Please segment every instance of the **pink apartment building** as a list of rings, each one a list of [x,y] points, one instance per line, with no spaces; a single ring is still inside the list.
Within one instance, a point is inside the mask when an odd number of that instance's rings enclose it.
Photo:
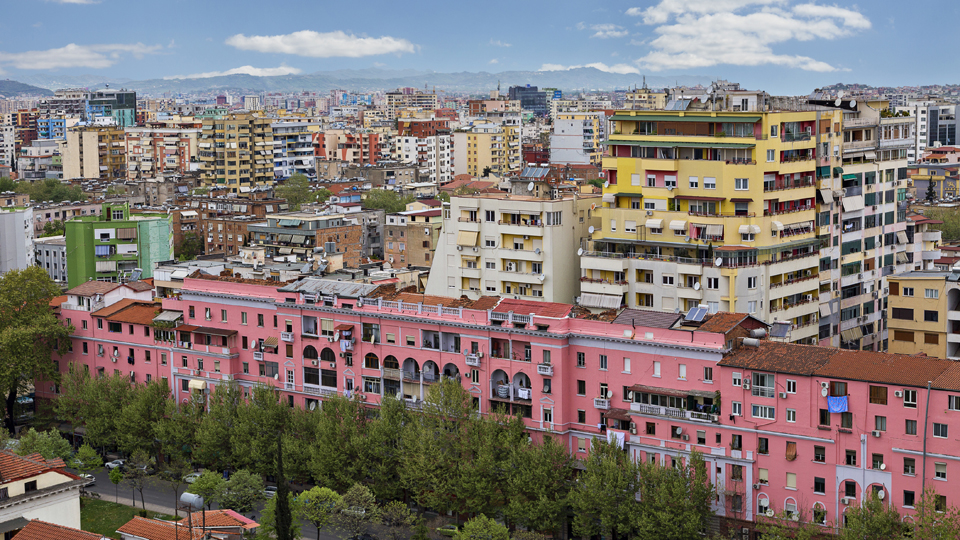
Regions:
[[[747,528],[767,511],[797,513],[828,524],[875,489],[907,515],[925,486],[936,488],[949,504],[960,503],[960,494],[945,481],[960,472],[960,455],[953,449],[960,427],[949,433],[951,416],[960,414],[960,366],[943,360],[785,344],[749,338],[767,325],[745,314],[720,313],[698,322],[670,313],[626,310],[613,321],[587,319],[568,305],[487,297],[475,301],[382,291],[377,286],[311,278],[288,284],[208,277],[185,279],[180,296],[155,302],[141,284],[84,284],[69,291],[59,313],[77,327],[72,350],[59,361],[62,372],[73,362],[96,372],[120,372],[137,381],[165,378],[180,401],[194,392],[209,392],[228,379],[248,388],[259,382],[277,385],[291,404],[313,410],[326,396],[347,395],[375,406],[384,395],[398,396],[418,408],[431,384],[443,376],[458,378],[484,413],[499,405],[524,416],[532,435],[557,433],[575,455],[584,456],[596,435],[616,442],[637,459],[671,464],[696,450],[705,455],[714,482],[722,488],[714,512]],[[56,387],[40,384],[37,396],[55,398]],[[930,410],[925,407],[927,381],[931,382]],[[923,435],[926,428],[929,440],[924,460]]]

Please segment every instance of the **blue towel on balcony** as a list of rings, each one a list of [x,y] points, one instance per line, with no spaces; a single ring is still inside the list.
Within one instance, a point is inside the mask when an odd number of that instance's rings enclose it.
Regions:
[[[847,396],[840,396],[836,397],[828,397],[828,411],[831,413],[843,413],[848,411],[848,401]]]

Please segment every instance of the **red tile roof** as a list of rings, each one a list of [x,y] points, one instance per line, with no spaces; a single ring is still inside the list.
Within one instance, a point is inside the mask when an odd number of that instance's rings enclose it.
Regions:
[[[123,299],[109,306],[96,311],[92,315],[96,317],[102,317],[110,321],[134,324],[147,325],[152,324],[153,319],[161,310],[161,306],[155,303],[134,299]]]
[[[206,519],[205,523],[207,528],[241,527],[245,529],[251,529],[259,527],[258,523],[230,509],[219,509],[215,510],[206,511]],[[204,523],[204,511],[191,513],[190,518],[195,526]],[[181,523],[186,523],[186,521],[181,520]]]
[[[724,312],[719,312],[709,316],[709,318],[698,328],[701,331],[720,333],[726,334],[743,323],[749,318],[754,319],[755,323],[750,326],[757,327],[762,327],[769,326],[748,314]]]
[[[505,298],[492,310],[495,312],[504,313],[512,311],[517,314],[527,315],[532,314],[543,317],[560,318],[567,317],[571,310],[572,306],[568,304],[542,302]]]
[[[204,532],[196,526],[188,537],[189,530],[184,526],[154,519],[148,519],[137,516],[116,530],[119,532],[148,540],[176,540],[181,539],[200,540],[204,537]]]
[[[32,477],[52,470],[66,468],[65,464],[61,458],[46,460],[39,454],[33,454],[26,456],[20,456],[9,450],[0,450],[0,481],[5,483],[20,479]],[[59,471],[71,480],[79,478],[64,471]]]
[[[761,341],[759,347],[742,346],[733,350],[720,361],[719,365],[746,369],[803,375],[811,375],[820,367],[828,362],[835,349],[768,341]]]
[[[481,310],[486,311],[484,310],[492,309],[497,306],[501,299],[501,297],[497,296],[482,296],[476,300],[474,300],[470,307],[472,309]]]
[[[20,532],[15,535],[15,540],[101,540],[105,537],[101,535],[46,522],[34,519],[27,524]]]
[[[625,309],[611,322],[615,324],[638,326],[652,328],[671,328],[683,315],[675,313],[651,310]]]
[[[421,199],[414,202],[416,202],[432,207],[438,207],[443,205],[442,201],[434,199]]]
[[[124,284],[127,287],[134,290],[134,291],[141,292],[153,289],[152,278],[150,282],[144,281],[129,282]]]
[[[105,294],[115,289],[120,286],[119,284],[106,282],[94,281],[88,281],[67,291],[67,295],[92,296],[96,294]]]
[[[62,303],[66,302],[68,300],[68,296],[64,295],[52,297],[49,303],[51,307],[57,308],[61,307]]]

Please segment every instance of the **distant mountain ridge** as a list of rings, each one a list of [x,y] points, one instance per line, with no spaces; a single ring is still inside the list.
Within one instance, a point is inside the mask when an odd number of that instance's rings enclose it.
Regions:
[[[0,80],[0,96],[4,96],[8,98],[19,96],[52,96],[53,92],[48,89],[30,85],[20,82],[7,79],[8,80]]]
[[[630,88],[643,85],[643,76],[608,73],[592,68],[579,68],[563,71],[508,71],[497,73],[475,72],[444,73],[428,71],[368,68],[355,70],[320,71],[308,74],[260,77],[243,74],[193,79],[152,79],[139,81],[90,76],[59,76],[33,75],[25,79],[36,85],[51,89],[78,86],[97,88],[109,83],[145,94],[219,92],[217,91],[284,92],[311,91],[324,92],[335,89],[365,92],[406,87],[433,89],[456,92],[487,92],[500,86],[504,93],[512,85],[531,85],[569,90],[609,90]],[[657,88],[679,84],[690,86],[709,83],[712,78],[703,76],[686,76],[680,77],[646,76],[648,86]]]

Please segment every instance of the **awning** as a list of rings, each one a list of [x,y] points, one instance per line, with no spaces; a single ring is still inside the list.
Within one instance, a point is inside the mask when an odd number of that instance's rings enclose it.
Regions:
[[[170,275],[171,279],[181,279],[181,280],[189,276],[191,272],[188,270],[176,270]]]
[[[117,268],[117,264],[116,261],[96,261],[96,272],[115,272]]]
[[[856,180],[856,174],[843,174],[842,177],[843,180]]]
[[[192,325],[183,324],[179,326],[174,329],[181,332],[192,332],[200,328],[198,326]]]
[[[207,327],[200,327],[193,331],[195,333],[209,335],[228,336],[233,335],[238,333],[238,330],[228,329],[223,329]]]
[[[749,203],[754,202],[754,199],[748,198],[732,198],[731,197],[730,202],[739,203]]]
[[[708,236],[723,236],[723,225],[708,224],[706,228],[705,234]]]
[[[738,231],[741,234],[760,234],[760,227],[756,225],[740,225]]]
[[[354,327],[354,324],[349,324],[343,323],[335,326],[333,330],[341,332],[348,331],[352,331]]]
[[[834,199],[833,196],[833,190],[827,189],[820,189],[819,192],[823,201],[826,203],[832,203]]]
[[[190,390],[201,390],[199,391],[205,390],[207,385],[206,381],[196,380],[189,380],[188,386]]]
[[[282,234],[278,235],[278,241],[281,242],[290,242],[292,238],[292,235],[288,234]]]
[[[650,218],[652,219],[647,219],[645,223],[645,227],[649,229],[663,229],[663,219]]]
[[[292,248],[280,248],[279,250],[279,254],[283,255],[287,255],[292,253]]]
[[[845,197],[842,200],[844,211],[850,212],[851,211],[864,210],[864,204],[863,197],[858,195],[859,196]]]
[[[172,323],[177,321],[183,317],[183,311],[177,311],[163,310],[160,314],[153,318],[153,322],[170,322]]]
[[[853,341],[861,339],[863,336],[862,330],[858,325],[848,330],[841,331],[841,336],[844,341]]]
[[[726,199],[722,197],[695,196],[697,195],[677,195],[673,199],[682,200],[710,201],[717,202],[723,201]]]
[[[610,408],[604,415],[605,418],[609,419],[613,419],[630,422],[631,420],[630,414],[628,410],[624,409]]]
[[[738,149],[753,148],[757,144],[751,143],[704,142],[672,141],[656,141],[614,140],[605,140],[600,144],[607,145],[621,145],[643,147],[650,147],[673,148],[677,147],[690,148],[725,148]]]
[[[280,226],[298,226],[302,223],[300,219],[282,219],[278,222]]]
[[[821,303],[819,307],[821,317],[828,317],[832,314],[832,310],[830,304],[828,303]]]
[[[715,115],[717,116],[705,115],[690,115],[684,114],[683,116],[677,115],[615,115],[610,118],[615,121],[653,121],[664,122],[702,122],[715,123],[719,122],[748,123],[755,123],[761,120],[761,116]]]
[[[194,218],[198,216],[198,212],[191,210],[189,211],[184,211],[180,212],[181,218],[187,217],[185,218]]]
[[[110,256],[110,245],[95,245],[95,256]]]
[[[869,151],[865,152],[864,156],[866,160],[875,160],[876,158],[876,153],[873,151]]]
[[[896,234],[897,239],[898,243],[900,243],[904,244],[908,243],[908,238],[906,232],[902,231],[898,231]]]
[[[910,262],[906,253],[907,252],[898,252],[900,253],[896,253],[896,257],[897,263],[901,264]]]
[[[267,347],[271,347],[275,348],[278,347],[278,337],[274,336],[270,337],[269,337],[264,340],[264,346]]]
[[[669,225],[669,229],[674,231],[681,230],[687,230],[687,222],[683,220],[672,220]]]
[[[605,203],[609,203],[613,204],[616,202],[616,198],[615,194],[609,193],[608,194],[604,194],[602,197],[602,202]]]
[[[737,231],[741,234],[750,234],[751,232],[751,226],[749,225],[740,225]]]
[[[618,295],[603,294],[595,293],[582,293],[581,296],[580,305],[584,307],[592,308],[615,309],[621,307],[622,297]]]
[[[478,231],[459,231],[457,245],[462,246],[468,246],[473,247],[477,245],[477,241],[479,233]]]
[[[303,244],[305,240],[305,236],[303,235],[293,235],[292,238],[292,243],[299,244]]]
[[[773,221],[771,222],[772,230],[775,232],[783,231],[784,227],[782,223],[778,221]]]
[[[696,390],[684,390],[668,388],[654,387],[639,384],[628,387],[628,389],[635,392],[680,397],[684,397],[685,398],[690,396],[699,397],[707,397],[712,398],[716,396],[715,392]]]

